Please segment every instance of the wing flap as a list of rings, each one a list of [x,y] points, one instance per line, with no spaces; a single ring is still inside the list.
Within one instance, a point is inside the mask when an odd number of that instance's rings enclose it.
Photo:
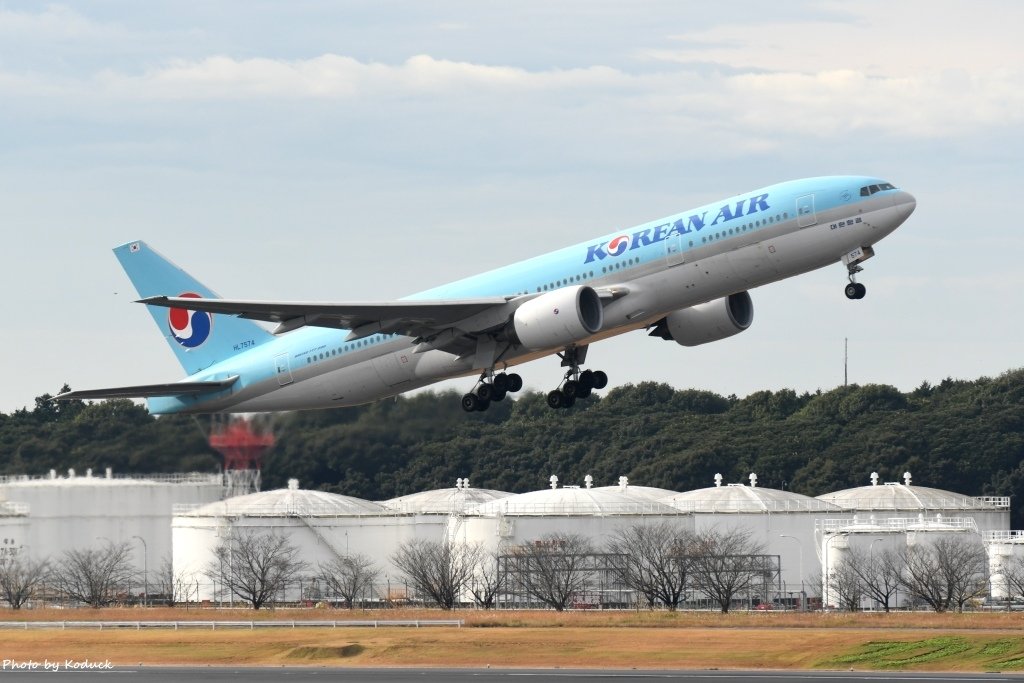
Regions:
[[[140,398],[170,396],[192,395],[217,392],[229,388],[240,378],[236,375],[223,380],[183,382],[131,386],[89,390],[74,390],[57,395],[52,400],[93,399],[126,398]]]

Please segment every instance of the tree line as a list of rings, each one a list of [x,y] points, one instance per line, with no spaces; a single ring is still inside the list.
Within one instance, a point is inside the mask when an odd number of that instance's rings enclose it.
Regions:
[[[283,487],[291,476],[304,486],[375,500],[451,485],[458,477],[469,477],[475,486],[518,492],[542,488],[551,473],[570,483],[591,474],[598,483],[613,483],[623,474],[638,484],[683,490],[710,486],[715,472],[734,482],[756,471],[760,485],[814,495],[866,484],[872,470],[891,482],[911,470],[915,483],[972,495],[1009,495],[1024,500],[1024,369],[992,378],[944,381],[905,393],[886,385],[853,385],[801,395],[789,389],[756,392],[742,398],[651,382],[623,386],[580,401],[567,411],[548,411],[542,393],[527,393],[492,405],[488,412],[465,414],[455,393],[424,393],[352,408],[273,415],[267,419],[278,441],[264,459],[263,481],[266,488]],[[171,416],[151,417],[144,408],[127,401],[53,403],[43,394],[33,408],[0,415],[0,473],[44,474],[50,469],[114,467],[120,473],[215,470],[220,459],[206,442],[209,417]],[[1024,528],[1024,513],[1019,506],[1012,513],[1013,528]]]

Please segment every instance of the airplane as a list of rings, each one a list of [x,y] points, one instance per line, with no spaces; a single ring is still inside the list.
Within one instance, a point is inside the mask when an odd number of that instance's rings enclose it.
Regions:
[[[591,343],[630,331],[645,330],[652,336],[688,347],[717,341],[747,330],[753,321],[751,289],[840,262],[847,270],[846,298],[863,299],[867,288],[855,278],[879,241],[905,222],[917,205],[914,196],[877,177],[829,176],[788,181],[741,194],[392,301],[368,302],[289,302],[223,299],[140,240],[115,247],[115,254],[188,376],[178,382],[65,392],[54,399],[146,398],[152,414],[263,412],[350,406],[372,402],[451,378],[477,376],[475,387],[460,400],[466,412],[482,411],[523,387],[522,377],[508,369],[551,354],[558,354],[565,374],[546,399],[552,409],[566,408],[608,384],[605,371],[582,369]],[[277,324],[272,332],[254,321]]]

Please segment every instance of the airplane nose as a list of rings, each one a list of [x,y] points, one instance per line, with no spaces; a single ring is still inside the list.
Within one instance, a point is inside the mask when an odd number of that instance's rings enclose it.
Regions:
[[[903,210],[908,217],[916,208],[916,200],[914,196],[908,192],[900,190],[893,197],[893,206],[897,207]]]

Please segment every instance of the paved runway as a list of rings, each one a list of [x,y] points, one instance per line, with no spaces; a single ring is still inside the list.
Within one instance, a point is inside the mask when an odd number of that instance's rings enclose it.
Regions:
[[[821,683],[907,681],[965,683],[974,682],[1023,681],[1024,676],[1017,674],[958,674],[878,672],[721,671],[552,670],[502,669],[416,669],[303,668],[159,667],[117,667],[108,671],[0,671],[0,681],[18,681],[67,683],[69,673],[76,682],[123,680],[141,680],[163,683],[186,681],[190,683],[273,682],[330,681],[384,683],[564,683],[574,680],[608,680],[617,683],[653,683],[657,681],[683,681],[713,683],[744,683],[790,681],[801,683]]]

